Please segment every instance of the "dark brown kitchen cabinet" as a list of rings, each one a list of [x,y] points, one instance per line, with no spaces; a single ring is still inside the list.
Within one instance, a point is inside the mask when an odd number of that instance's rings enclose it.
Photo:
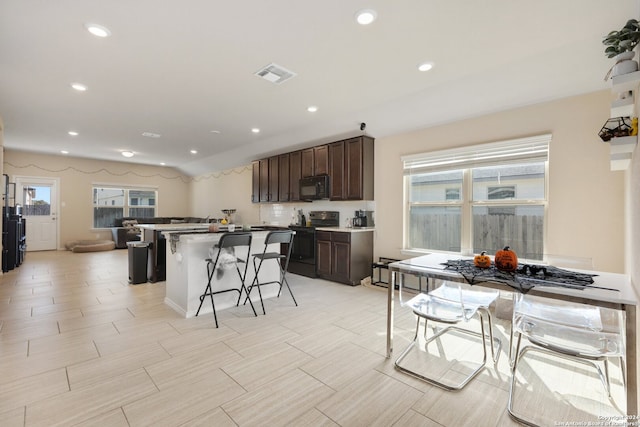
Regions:
[[[373,139],[363,136],[329,144],[329,151],[330,200],[373,200],[373,153]]]
[[[299,182],[301,178],[328,174],[330,186],[329,196],[330,200],[374,200],[374,139],[366,136],[361,136],[345,140],[279,155],[253,162],[252,167],[252,202],[289,202],[300,201],[299,190]]]
[[[335,143],[329,144],[328,149],[328,158],[329,168],[328,173],[330,177],[330,189],[329,194],[330,200],[344,200],[345,196],[345,182],[344,178],[345,174],[344,147],[344,141],[340,141]]]
[[[259,162],[259,202],[265,202],[269,201],[269,159],[261,159]]]
[[[313,175],[324,175],[328,174],[328,145],[324,145],[320,146],[313,147],[314,155],[314,168]]]
[[[279,200],[279,185],[278,181],[279,173],[279,156],[269,157],[268,190],[269,188],[268,201],[274,202]]]
[[[277,200],[280,202],[286,202],[291,200],[290,181],[290,156],[287,152],[287,154],[278,155],[278,173],[277,177],[278,185],[278,195]]]
[[[348,232],[326,231],[317,231],[317,237],[316,272],[319,277],[329,280],[354,286],[359,284],[362,279],[369,276],[373,257],[373,231]]]
[[[332,246],[330,233],[326,232],[317,232],[317,236],[316,243],[317,247],[316,254],[316,273],[319,277],[328,278],[332,277]]]
[[[302,176],[302,157],[301,159],[302,151],[297,151],[289,153],[289,181],[290,201],[300,201],[299,188],[299,181]]]
[[[374,154],[373,139],[365,136],[344,141],[345,180],[344,195],[346,200],[373,200],[374,196],[374,163],[373,165]]]
[[[262,159],[253,164],[252,177],[253,193],[252,198],[254,201],[257,193],[259,203],[260,202],[273,202],[278,201],[279,191],[279,156],[275,156],[266,159]],[[256,186],[258,189],[256,192]]]
[[[307,177],[314,176],[314,148],[310,148],[301,151],[301,175],[303,178]]]
[[[260,162],[255,160],[252,164],[252,191],[251,200],[254,204],[260,202]]]

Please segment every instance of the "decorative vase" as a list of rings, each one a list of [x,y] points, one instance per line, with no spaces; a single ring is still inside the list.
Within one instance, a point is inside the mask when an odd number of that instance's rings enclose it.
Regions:
[[[638,70],[638,62],[631,59],[634,57],[635,53],[634,51],[628,51],[619,54],[614,57],[615,63],[613,67],[611,76],[613,77],[634,72]]]

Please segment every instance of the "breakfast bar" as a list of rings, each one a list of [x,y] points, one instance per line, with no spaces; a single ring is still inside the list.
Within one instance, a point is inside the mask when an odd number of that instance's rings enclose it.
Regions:
[[[199,297],[204,291],[207,284],[207,270],[205,258],[215,258],[218,249],[214,246],[219,242],[222,232],[210,232],[206,229],[199,228],[187,230],[176,227],[161,231],[167,240],[166,251],[166,292],[165,303],[188,319],[196,314],[200,302]],[[235,270],[235,263],[232,269],[218,269],[212,280],[213,291],[228,289],[239,289],[241,285],[240,280]],[[216,311],[235,306],[238,300],[237,292],[215,295]],[[268,282],[279,279],[279,270],[276,262],[264,264],[260,271],[260,282]],[[268,231],[252,231],[251,254],[262,253]],[[261,289],[264,299],[276,297],[280,287],[275,283]],[[248,265],[245,285],[249,288],[255,276],[253,265]],[[199,314],[212,312],[211,304],[205,301]],[[280,252],[279,245],[272,245],[269,250],[275,252]],[[259,300],[258,292],[253,292],[252,301]],[[248,306],[246,312],[252,312]]]

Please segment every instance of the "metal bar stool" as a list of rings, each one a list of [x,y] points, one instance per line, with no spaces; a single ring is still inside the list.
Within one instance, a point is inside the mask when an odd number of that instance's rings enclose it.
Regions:
[[[240,297],[242,294],[243,290],[248,293],[245,283],[246,276],[251,247],[252,233],[235,233],[224,233],[214,248],[218,250],[215,259],[209,258],[206,259],[207,264],[208,282],[204,293],[199,297],[200,303],[195,316],[198,316],[204,300],[208,295],[211,300],[216,328],[218,324],[213,295],[228,292],[238,292]],[[230,260],[233,263],[240,279],[241,284],[239,288],[232,288],[215,291],[212,290],[212,279],[216,270],[222,268],[222,264],[228,264]],[[243,257],[239,257],[240,251],[236,252],[236,247],[246,247],[246,255]],[[254,316],[258,316],[253,305],[249,300]],[[244,272],[241,271],[239,264],[244,264]]]
[[[262,253],[257,254],[253,254],[253,263],[255,274],[254,280],[248,289],[244,304],[248,299],[251,303],[250,293],[254,287],[257,287],[264,315],[266,313],[260,289],[261,286],[275,283],[279,284],[278,298],[279,297],[283,286],[285,284],[296,306],[298,305],[296,300],[286,279],[286,274],[293,244],[292,244],[294,233],[292,230],[280,230],[269,232],[266,237],[264,249]],[[265,260],[276,260],[280,271],[280,279],[261,283],[259,281],[259,272]],[[276,244],[283,244],[287,244],[287,253],[283,254],[279,252],[267,252],[269,245]]]

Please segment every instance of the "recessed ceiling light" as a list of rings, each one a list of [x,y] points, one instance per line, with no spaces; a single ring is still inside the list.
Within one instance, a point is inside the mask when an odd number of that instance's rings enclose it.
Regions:
[[[151,132],[144,132],[143,131],[142,136],[152,138],[160,138],[161,136],[161,134],[159,134]]]
[[[165,166],[167,164],[165,162],[161,162],[160,164],[161,166]]]
[[[317,106],[312,106],[314,105],[307,107],[307,111],[310,112],[317,112],[318,108]]]
[[[78,132],[74,131],[69,131],[68,134],[72,136],[78,136],[79,134]]]
[[[72,82],[71,87],[77,91],[83,92],[87,90],[87,86],[83,84],[79,83],[73,83]]]
[[[369,9],[365,9],[358,12],[357,11],[356,18],[357,22],[361,25],[368,25],[375,21],[377,17],[377,13],[373,10]]]
[[[110,30],[103,26],[97,24],[89,23],[85,23],[85,28],[92,34],[98,37],[105,38],[105,37],[109,37],[111,34]]]
[[[433,62],[424,62],[418,65],[418,70],[423,72],[431,70],[433,68],[434,64]]]
[[[194,155],[198,153],[198,151],[194,149],[193,149],[189,151],[191,152],[190,153]]]
[[[251,132],[256,133],[256,134],[260,132],[260,129],[258,128],[253,128],[252,127]]]
[[[69,151],[65,150],[61,150],[60,153],[65,154],[69,154]]]
[[[134,156],[134,152],[130,151],[122,151],[121,154],[125,157],[130,158]]]
[[[212,130],[209,132],[216,134],[221,134],[221,131],[217,130]]]

